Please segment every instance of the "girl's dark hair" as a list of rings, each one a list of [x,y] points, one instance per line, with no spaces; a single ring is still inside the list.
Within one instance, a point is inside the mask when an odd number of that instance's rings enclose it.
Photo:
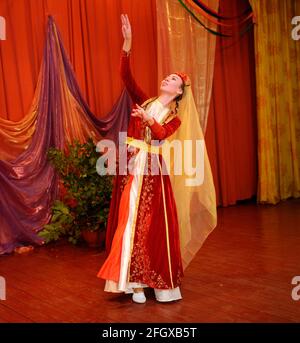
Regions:
[[[182,98],[184,93],[185,85],[183,81],[181,85],[182,93],[179,95],[174,99],[176,104],[175,107],[175,113],[176,115],[178,110],[179,104],[179,102]]]

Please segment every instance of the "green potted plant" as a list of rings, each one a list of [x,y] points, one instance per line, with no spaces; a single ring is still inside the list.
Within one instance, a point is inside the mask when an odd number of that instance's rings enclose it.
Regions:
[[[69,241],[75,244],[82,238],[87,241],[89,246],[98,246],[104,244],[105,234],[105,230],[107,221],[112,190],[112,176],[107,174],[103,175],[98,174],[96,168],[96,163],[100,155],[96,150],[93,140],[90,137],[85,144],[81,144],[76,140],[73,145],[68,144],[66,152],[55,148],[50,148],[47,153],[48,159],[60,176],[60,199],[55,202],[52,207],[52,218],[50,223],[45,225],[44,229],[40,232],[40,236],[44,238],[46,243],[54,240],[58,240],[61,236],[67,236]]]

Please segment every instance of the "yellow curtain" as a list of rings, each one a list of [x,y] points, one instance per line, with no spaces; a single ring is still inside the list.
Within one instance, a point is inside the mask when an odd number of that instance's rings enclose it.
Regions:
[[[168,74],[178,71],[182,71],[188,74],[191,78],[193,91],[202,129],[205,132],[211,95],[214,66],[216,40],[216,36],[207,31],[194,19],[191,16],[177,0],[157,0],[156,4],[157,8],[157,47],[158,61],[158,82],[160,87],[160,81]],[[207,26],[212,29],[216,30],[216,25],[211,23],[204,17],[197,13],[199,19]],[[212,9],[218,10],[218,0],[205,0],[204,2]]]
[[[259,168],[258,191],[258,201],[273,204],[290,197],[299,197],[300,193],[300,104],[299,100],[300,88],[300,42],[292,39],[291,32],[293,28],[291,22],[293,17],[300,14],[300,1],[264,0],[250,0],[256,20],[255,33],[256,67],[258,131],[258,156]]]

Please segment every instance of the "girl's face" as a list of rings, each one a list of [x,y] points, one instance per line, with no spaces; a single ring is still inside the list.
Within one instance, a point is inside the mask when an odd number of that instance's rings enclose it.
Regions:
[[[161,92],[166,93],[173,96],[175,98],[179,95],[183,93],[183,89],[182,88],[183,84],[182,80],[178,75],[174,74],[170,74],[161,82],[161,86],[160,88]]]

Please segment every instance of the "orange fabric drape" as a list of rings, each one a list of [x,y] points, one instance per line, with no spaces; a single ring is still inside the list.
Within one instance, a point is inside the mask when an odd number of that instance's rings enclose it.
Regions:
[[[255,85],[255,71],[253,29],[241,37],[238,33],[232,38],[217,38],[215,65],[212,96],[206,134],[206,140],[215,182],[217,197],[217,203],[224,206],[235,204],[237,200],[247,199],[256,194],[257,180],[257,153]],[[234,16],[242,13],[249,4],[248,0],[225,0],[220,2],[219,13],[226,16]]]
[[[52,14],[61,32],[65,47],[74,69],[80,88],[92,111],[99,117],[103,116],[109,111],[119,95],[123,87],[118,71],[120,51],[122,44],[122,38],[120,22],[120,13],[128,13],[132,23],[133,38],[132,68],[135,76],[146,92],[150,95],[156,94],[157,74],[156,49],[156,17],[155,0],[146,1],[132,0],[80,0],[76,1],[68,0],[20,0],[16,1],[2,0],[0,4],[0,15],[6,19],[6,41],[0,41],[0,118],[16,121],[20,121],[28,112],[33,99],[43,52],[47,15]]]

